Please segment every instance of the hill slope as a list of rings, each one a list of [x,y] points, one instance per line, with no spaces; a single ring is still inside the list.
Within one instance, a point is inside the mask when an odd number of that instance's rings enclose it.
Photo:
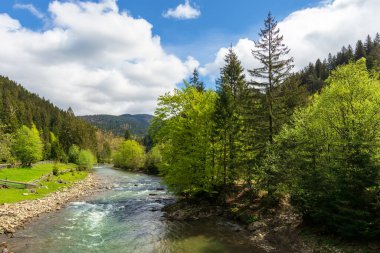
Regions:
[[[0,125],[6,133],[15,133],[23,124],[29,127],[34,123],[40,132],[45,148],[49,147],[51,140],[51,131],[58,138],[60,143],[66,152],[73,143],[83,148],[89,148],[95,151],[96,145],[95,128],[84,121],[75,116],[73,112],[70,108],[66,111],[57,107],[48,100],[28,91],[20,85],[6,77],[0,75]]]
[[[107,115],[104,114],[100,115],[91,115],[81,116],[82,119],[95,126],[102,130],[109,131],[116,135],[120,136],[124,136],[125,130],[128,129],[131,133],[131,134],[139,136],[143,136],[147,133],[150,122],[153,116],[146,114],[138,114],[134,115],[128,114],[124,114],[119,116]]]

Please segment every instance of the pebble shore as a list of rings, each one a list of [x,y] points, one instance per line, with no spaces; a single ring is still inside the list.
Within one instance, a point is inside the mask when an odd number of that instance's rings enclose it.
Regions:
[[[7,234],[12,236],[17,230],[23,228],[26,223],[32,219],[41,215],[41,214],[59,210],[67,203],[78,198],[90,195],[90,194],[106,188],[105,183],[101,178],[93,174],[89,174],[84,180],[80,181],[69,187],[61,189],[60,190],[40,199],[32,200],[28,200],[10,204],[4,204],[0,205],[0,234]]]

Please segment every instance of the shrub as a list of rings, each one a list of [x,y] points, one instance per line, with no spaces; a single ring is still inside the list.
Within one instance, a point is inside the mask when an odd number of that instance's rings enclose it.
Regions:
[[[137,142],[133,140],[128,140],[124,142],[123,142],[116,152],[113,157],[114,165],[117,167],[121,168],[134,170],[142,168],[144,166],[145,158],[145,153],[143,147]]]
[[[94,164],[96,163],[96,158],[90,150],[82,150],[79,152],[78,159],[78,168],[79,170],[83,170],[92,169]]]

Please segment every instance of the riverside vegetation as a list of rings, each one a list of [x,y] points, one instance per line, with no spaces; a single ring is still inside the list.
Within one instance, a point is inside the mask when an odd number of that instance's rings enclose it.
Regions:
[[[380,176],[379,151],[380,98],[379,65],[380,35],[374,41],[368,36],[366,43],[358,42],[355,52],[350,47],[323,62],[319,60],[299,73],[291,74],[293,58],[287,57],[289,49],[285,46],[274,18],[269,14],[252,54],[261,63],[260,67],[248,70],[252,81],[248,82],[243,68],[234,50],[230,47],[218,80],[216,91],[204,89],[204,84],[199,80],[197,70],[189,83],[185,82],[185,87],[160,96],[150,132],[162,159],[158,165],[159,171],[173,191],[190,199],[210,199],[228,207],[240,217],[248,215],[246,222],[266,220],[268,213],[274,212],[284,201],[293,206],[295,212],[301,214],[303,221],[321,234],[334,235],[344,240],[361,240],[376,241],[380,236]],[[244,203],[236,202],[231,205],[231,198],[244,195]],[[245,209],[253,205],[251,214]]]
[[[101,162],[111,162],[117,167],[134,171],[142,171],[160,175],[171,190],[186,201],[167,207],[168,215],[174,218],[196,218],[224,214],[247,224],[248,229],[254,232],[257,240],[278,240],[294,242],[290,235],[302,225],[319,238],[336,238],[346,246],[348,241],[359,240],[372,245],[370,250],[378,250],[380,246],[376,242],[380,236],[380,166],[379,162],[380,116],[380,38],[378,33],[373,41],[369,35],[365,42],[358,41],[354,50],[351,46],[345,47],[334,56],[330,54],[326,60],[318,60],[298,73],[292,73],[293,61],[278,29],[276,20],[269,14],[252,51],[254,56],[262,66],[245,71],[233,48],[229,49],[214,90],[208,89],[200,79],[196,68],[189,82],[184,81],[184,86],[158,98],[158,105],[147,136],[143,140],[132,136],[127,131],[124,139],[96,129],[74,115],[71,109],[63,111],[27,92],[7,79],[1,79],[0,95],[3,99],[0,109],[1,120],[4,125],[0,130],[0,160],[9,163],[20,161],[22,165],[27,166],[44,159],[76,163],[79,170],[87,168],[97,160]],[[13,108],[32,108],[28,105],[36,106],[42,114],[35,114],[35,110],[17,110]],[[303,251],[301,246],[293,250]],[[323,245],[321,251],[329,251]]]

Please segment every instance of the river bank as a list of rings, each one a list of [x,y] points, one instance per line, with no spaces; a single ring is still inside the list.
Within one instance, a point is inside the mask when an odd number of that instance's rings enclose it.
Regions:
[[[196,200],[182,199],[174,203],[164,207],[165,215],[168,219],[180,221],[187,221],[211,219],[215,217],[223,217],[232,229],[238,232],[244,231],[249,233],[250,240],[253,245],[264,252],[284,252],[301,253],[324,252],[338,253],[353,252],[371,253],[380,252],[380,242],[363,242],[359,241],[351,242],[328,235],[321,234],[316,230],[314,230],[303,223],[302,215],[295,210],[289,203],[289,199],[282,199],[278,205],[268,208],[267,204],[262,200],[258,199],[248,201],[249,196],[240,195],[239,198],[230,198],[225,205],[220,205],[216,202],[204,200]],[[229,220],[234,222],[229,223]]]
[[[0,234],[5,234],[11,236],[19,229],[23,228],[25,224],[34,218],[39,216],[44,213],[55,211],[60,209],[68,202],[91,194],[105,188],[105,182],[98,176],[94,174],[89,174],[84,180],[77,182],[71,186],[60,190],[40,199],[23,201],[15,203],[0,205]]]

